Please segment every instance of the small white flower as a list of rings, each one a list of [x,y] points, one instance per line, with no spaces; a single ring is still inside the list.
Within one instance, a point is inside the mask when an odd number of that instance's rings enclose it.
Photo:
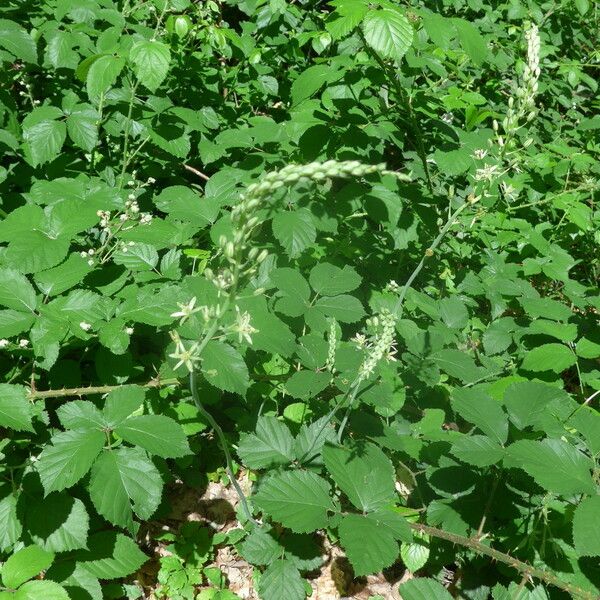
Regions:
[[[152,215],[149,213],[144,213],[141,215],[140,222],[142,224],[146,224],[150,223],[152,219]]]
[[[86,258],[87,256],[87,252],[83,251],[82,252],[81,250],[80,255],[82,258]]]
[[[135,193],[134,195],[133,193],[128,195],[128,200],[130,201],[134,201],[136,198]]]
[[[153,184],[157,182],[156,181],[155,178],[151,177],[149,177],[147,181],[149,184]]]
[[[192,297],[188,304],[178,303],[177,304],[181,310],[175,312],[170,315],[171,317],[180,318],[180,325],[182,325],[189,317],[195,313],[202,311],[204,307],[195,307],[197,299],[196,297]]]
[[[477,181],[481,181],[486,180],[491,182],[495,178],[500,174],[499,169],[497,165],[489,165],[485,164],[483,168],[479,168],[476,172],[474,178]]]
[[[448,124],[452,124],[454,118],[452,114],[453,113],[447,112],[443,114],[441,118],[442,120],[443,121]]]
[[[95,250],[93,249],[89,249],[87,252],[87,253],[89,256],[93,256],[95,254]]]
[[[133,186],[135,185],[135,181],[131,180],[129,180],[127,184],[129,186]]]
[[[129,218],[127,214],[121,214],[119,218],[120,220],[120,221],[124,222],[128,220]]]
[[[134,328],[132,327],[126,327],[125,329],[125,333],[128,335],[132,335],[134,332]]]
[[[29,340],[25,339],[20,339],[19,342],[19,346],[22,348],[26,348],[29,344]]]
[[[84,321],[83,321],[79,323],[80,328],[85,331],[87,332],[88,331],[92,328],[92,325]]]
[[[139,213],[139,207],[138,203],[134,201],[132,203],[130,208],[131,212],[135,213]]]
[[[476,159],[481,160],[485,158],[488,152],[487,150],[483,149],[476,149],[473,154],[473,157]]]
[[[94,261],[93,259],[89,259],[87,262],[89,266],[93,266],[94,265]]]
[[[0,349],[6,348],[9,344],[10,343],[9,340],[5,339],[0,339]]]
[[[247,312],[241,313],[238,307],[236,305],[236,323],[232,326],[232,330],[238,334],[238,339],[240,343],[245,340],[248,344],[252,345],[252,340],[251,335],[259,331],[250,325],[251,315]]]
[[[175,358],[178,362],[174,365],[174,370],[176,370],[183,365],[185,365],[189,372],[193,372],[195,363],[199,361],[200,357],[197,352],[199,347],[199,342],[194,342],[187,350],[177,334],[172,334],[172,336],[175,340],[176,344],[176,349],[174,353],[169,354],[169,358]]]

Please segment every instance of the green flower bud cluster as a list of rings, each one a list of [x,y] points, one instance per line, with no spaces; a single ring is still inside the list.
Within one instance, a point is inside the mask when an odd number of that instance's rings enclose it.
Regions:
[[[395,340],[395,335],[396,317],[389,311],[384,309],[379,315],[368,320],[368,324],[375,329],[375,333],[371,338],[364,346],[368,351],[368,353],[359,369],[359,379],[363,380],[369,377],[374,371],[379,362],[383,359],[394,360],[394,355],[396,351],[394,346]]]

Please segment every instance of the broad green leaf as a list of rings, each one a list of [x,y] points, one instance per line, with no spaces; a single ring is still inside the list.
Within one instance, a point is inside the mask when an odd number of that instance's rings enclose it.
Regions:
[[[27,397],[27,388],[21,385],[5,384],[0,384],[0,425],[18,431],[34,431],[32,423],[32,407]]]
[[[168,214],[172,217],[183,221],[187,221],[196,226],[203,227],[215,221],[219,213],[220,203],[217,198],[211,198],[203,197],[193,190],[185,186],[170,186],[162,190],[161,193],[154,198],[154,203],[158,209]]]
[[[465,304],[456,296],[451,296],[440,301],[440,315],[445,324],[450,328],[461,329],[467,325],[469,317],[469,314]]]
[[[290,471],[271,475],[262,483],[254,499],[257,506],[266,512],[274,519],[293,531],[300,533],[307,533],[327,526],[328,520],[328,511],[334,511],[334,506],[330,496],[331,489],[329,485],[323,478],[312,472],[306,471]]]
[[[104,531],[90,536],[88,542],[89,551],[78,551],[76,555],[77,564],[91,574],[101,579],[116,579],[124,577],[136,572],[149,558],[141,551],[134,540],[122,534],[111,531]]]
[[[525,381],[512,383],[506,390],[504,394],[504,404],[511,420],[519,430],[529,426],[534,426],[547,410],[549,404],[563,398],[569,399],[567,394],[559,388],[541,382]]]
[[[287,267],[273,270],[270,275],[270,279],[280,292],[280,296],[276,302],[275,309],[279,312],[289,316],[296,317],[302,315],[309,306],[310,290],[309,284],[303,276],[298,271]]]
[[[22,525],[21,520],[17,512],[17,499],[12,493],[0,500],[0,550],[5,551],[15,544],[20,539],[22,532]]]
[[[400,556],[402,561],[408,570],[412,573],[414,573],[425,566],[430,554],[430,550],[427,544],[417,538],[413,543],[402,543],[400,549]]]
[[[285,386],[286,392],[294,398],[303,399],[313,398],[322,391],[329,385],[331,378],[331,373],[325,372],[318,372],[306,370],[297,371],[286,381]]]
[[[293,106],[309,98],[319,90],[324,85],[335,81],[342,78],[344,74],[343,70],[336,71],[328,64],[314,65],[307,68],[292,82],[291,89],[291,95]]]
[[[550,298],[524,298],[518,299],[529,317],[537,318],[552,319],[558,321],[567,321],[573,314],[570,308],[564,304]]]
[[[35,290],[27,278],[16,270],[10,269],[0,269],[0,305],[19,311],[26,312],[33,312],[37,306],[37,300]]]
[[[26,313],[10,309],[5,310],[0,310],[0,339],[10,338],[30,329],[35,320],[35,315],[32,313]]]
[[[54,491],[60,491],[74,485],[88,472],[92,464],[100,452],[106,440],[104,432],[97,430],[77,430],[62,432],[52,437],[51,444],[46,446],[42,452],[37,463],[37,468],[46,496]]]
[[[84,503],[79,499],[71,496],[65,492],[51,494],[45,498],[33,498],[27,502],[26,525],[29,536],[34,542],[47,551],[62,552],[86,548],[89,526],[89,518]]]
[[[122,265],[126,268],[133,271],[152,271],[157,267],[159,259],[157,251],[152,245],[144,243],[138,242],[124,247],[113,255],[113,261],[117,264]]]
[[[452,443],[451,453],[462,461],[480,467],[486,467],[498,463],[504,456],[504,449],[495,441],[486,436],[480,435],[465,436]]]
[[[508,436],[508,418],[499,402],[495,401],[489,396],[478,389],[461,388],[457,388],[452,391],[452,405],[455,411],[466,421],[475,425],[486,435],[500,444],[504,444]]]
[[[67,129],[70,138],[76,146],[86,151],[90,152],[96,147],[98,140],[98,127],[100,116],[94,109],[90,107],[91,108],[78,110],[69,114],[66,121]]]
[[[35,283],[42,293],[50,297],[55,296],[64,292],[79,284],[83,279],[92,269],[88,262],[78,254],[74,253],[69,256],[66,261],[59,265],[48,270],[42,271],[35,274],[34,279]]]
[[[304,424],[297,435],[294,444],[294,451],[297,460],[304,464],[308,464],[314,460],[320,454],[323,447],[326,442],[333,442],[335,438],[335,433],[329,419],[325,416],[308,425]]]
[[[23,27],[16,22],[4,19],[0,19],[0,46],[6,49],[17,58],[29,63],[37,64],[37,51],[35,41]]]
[[[128,385],[112,390],[107,396],[103,410],[103,413],[110,427],[114,428],[124,421],[128,417],[142,406],[145,398],[145,389],[139,386],[133,385]]]
[[[457,32],[460,43],[466,53],[475,65],[480,65],[487,59],[488,51],[486,43],[478,30],[473,24],[466,20],[457,18],[452,20]]]
[[[596,337],[592,339],[593,336],[589,335],[581,338],[577,343],[576,347],[576,351],[577,355],[583,358],[592,359],[600,357],[600,339]]]
[[[582,494],[595,494],[596,487],[590,472],[593,466],[592,461],[568,442],[556,439],[546,439],[542,441],[526,440],[520,440],[510,445],[507,449],[507,456],[510,460],[510,466],[517,466],[526,472],[543,488],[551,492],[563,495]]]
[[[316,230],[311,213],[306,208],[301,208],[294,211],[286,211],[278,212],[274,217],[272,223],[273,233],[275,237],[281,244],[288,255],[292,258],[296,258],[309,246],[314,243],[316,236]]]
[[[255,528],[245,539],[239,547],[239,551],[242,557],[250,563],[254,565],[268,565],[272,563],[283,555],[284,549],[271,533],[262,528]]]
[[[62,262],[69,252],[70,242],[68,238],[60,237],[54,238],[38,230],[31,230],[20,235],[18,239],[13,240],[6,249],[4,256],[7,262],[14,266],[22,273],[35,273],[49,269]]]
[[[365,39],[371,48],[386,58],[390,58],[399,61],[404,55],[411,45],[413,40],[413,30],[408,20],[398,9],[385,8],[380,10],[369,10],[362,22],[362,27]]]
[[[168,46],[160,42],[154,40],[150,41],[144,40],[135,43],[130,51],[130,59],[133,63],[135,75],[141,83],[152,92],[156,90],[164,80],[168,72],[170,61],[170,52]]]
[[[272,563],[261,576],[259,587],[260,597],[264,600],[304,600],[306,597],[306,591],[303,580],[298,570],[290,560],[280,559]]]
[[[359,25],[368,9],[368,5],[361,0],[346,0],[336,6],[335,18],[326,22],[325,26],[327,30],[331,35],[334,41],[340,39],[347,35]],[[337,17],[338,13],[341,16]]]
[[[348,514],[343,517],[339,527],[340,541],[357,577],[380,572],[385,568],[391,566],[397,558],[399,553],[399,547],[393,536],[385,526],[379,525],[367,515]]]
[[[327,446],[323,451],[323,459],[326,467],[336,483],[347,496],[354,506],[363,511],[368,512],[389,504],[395,500],[395,475],[394,468],[391,462],[379,448],[371,443],[361,445],[354,445],[350,447],[343,447]]]
[[[35,581],[30,581],[21,586],[14,596],[14,600],[39,600],[43,597],[43,600],[70,600],[70,596],[64,588],[56,582],[43,580],[37,580]]]
[[[16,589],[29,579],[31,579],[50,566],[54,559],[54,554],[43,549],[36,545],[30,545],[18,551],[10,556],[2,566],[1,573],[3,582],[5,587]]]
[[[104,55],[94,59],[90,66],[85,78],[87,91],[90,101],[97,104],[101,96],[106,93],[114,85],[126,62],[122,58],[112,55]]]
[[[521,366],[523,370],[538,372],[547,371],[552,371],[559,374],[576,363],[576,356],[570,348],[562,344],[554,343],[550,343],[534,348],[527,352]]]
[[[600,556],[600,520],[598,517],[600,514],[600,496],[594,494],[594,496],[583,499],[575,510],[573,518],[573,540],[578,556]]]
[[[330,296],[336,296],[355,289],[361,284],[361,278],[355,270],[355,269],[347,265],[342,268],[326,263],[319,263],[311,269],[309,277],[310,284],[315,291],[321,295]]]
[[[360,320],[364,315],[364,309],[361,303],[356,297],[345,294],[336,296],[322,297],[315,302],[315,308],[324,315],[328,317],[332,317],[343,323],[354,323]]]
[[[202,354],[202,371],[209,383],[223,390],[244,395],[249,385],[249,376],[247,367],[244,360],[237,350],[228,344],[218,341],[213,341],[208,342]]]
[[[61,423],[65,429],[103,429],[106,425],[106,421],[102,414],[99,410],[92,402],[79,400],[75,400],[64,404],[57,409],[57,414]]]
[[[438,367],[449,375],[456,378],[464,383],[474,383],[483,377],[486,373],[485,369],[476,366],[475,361],[467,354],[459,350],[451,349],[444,349],[433,353],[431,357],[435,362]]]
[[[165,458],[176,458],[190,454],[190,449],[181,425],[169,417],[162,415],[142,415],[129,417],[115,428],[115,433],[131,444],[138,445],[150,453]]]
[[[238,454],[243,462],[252,469],[261,469],[276,465],[290,464],[294,460],[293,447],[294,441],[287,426],[273,416],[260,416],[257,422],[255,434],[243,434],[238,445]]]
[[[92,467],[89,489],[91,499],[98,513],[115,525],[129,529],[133,528],[133,511],[141,519],[148,520],[160,505],[162,490],[162,479],[159,472],[143,451],[137,448],[119,448],[112,451],[106,451],[97,459]]]
[[[400,585],[399,592],[403,600],[452,600],[450,593],[438,582],[432,579],[418,577],[420,578],[414,578]]]
[[[23,129],[23,137],[28,156],[32,166],[36,167],[47,162],[51,161],[58,156],[66,137],[67,129],[65,123],[57,120],[44,120]]]

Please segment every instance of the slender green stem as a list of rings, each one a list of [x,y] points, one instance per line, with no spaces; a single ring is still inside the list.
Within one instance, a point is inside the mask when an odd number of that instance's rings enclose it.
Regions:
[[[209,423],[217,435],[226,460],[226,471],[230,481],[234,488],[238,496],[245,515],[248,521],[258,526],[259,524],[253,517],[244,493],[239,484],[234,474],[233,463],[227,441],[221,428],[211,414],[205,409],[200,400],[197,389],[195,369],[191,371],[189,378],[189,382],[190,388],[194,402],[199,411],[202,415]]]
[[[552,573],[545,570],[536,568],[509,555],[494,549],[474,539],[447,532],[443,530],[420,523],[408,523],[411,528],[422,533],[465,547],[503,563],[530,577],[538,579],[546,583],[562,590],[582,600],[598,600],[598,594],[587,591],[578,586],[569,583],[562,580]]]
[[[128,157],[129,145],[129,141],[131,130],[133,108],[135,101],[135,95],[140,81],[135,81],[137,82],[131,86],[131,93],[123,138],[122,163],[119,184],[119,189],[122,189],[124,185],[124,180],[127,167],[129,163]]]

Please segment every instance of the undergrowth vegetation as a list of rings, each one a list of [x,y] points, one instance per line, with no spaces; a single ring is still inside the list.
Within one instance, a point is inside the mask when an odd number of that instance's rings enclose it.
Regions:
[[[304,600],[328,547],[341,547],[356,578],[381,573],[404,573],[399,592],[403,600],[540,600],[600,597],[600,429],[599,226],[599,4],[585,0],[331,0],[30,0],[4,0],[0,7],[0,216],[0,553],[1,600],[99,600],[103,598],[236,599],[212,559],[224,547],[253,567],[252,586],[261,600]],[[236,526],[216,533],[207,522],[169,526],[172,503],[185,490],[202,490],[210,479],[236,491]]]

